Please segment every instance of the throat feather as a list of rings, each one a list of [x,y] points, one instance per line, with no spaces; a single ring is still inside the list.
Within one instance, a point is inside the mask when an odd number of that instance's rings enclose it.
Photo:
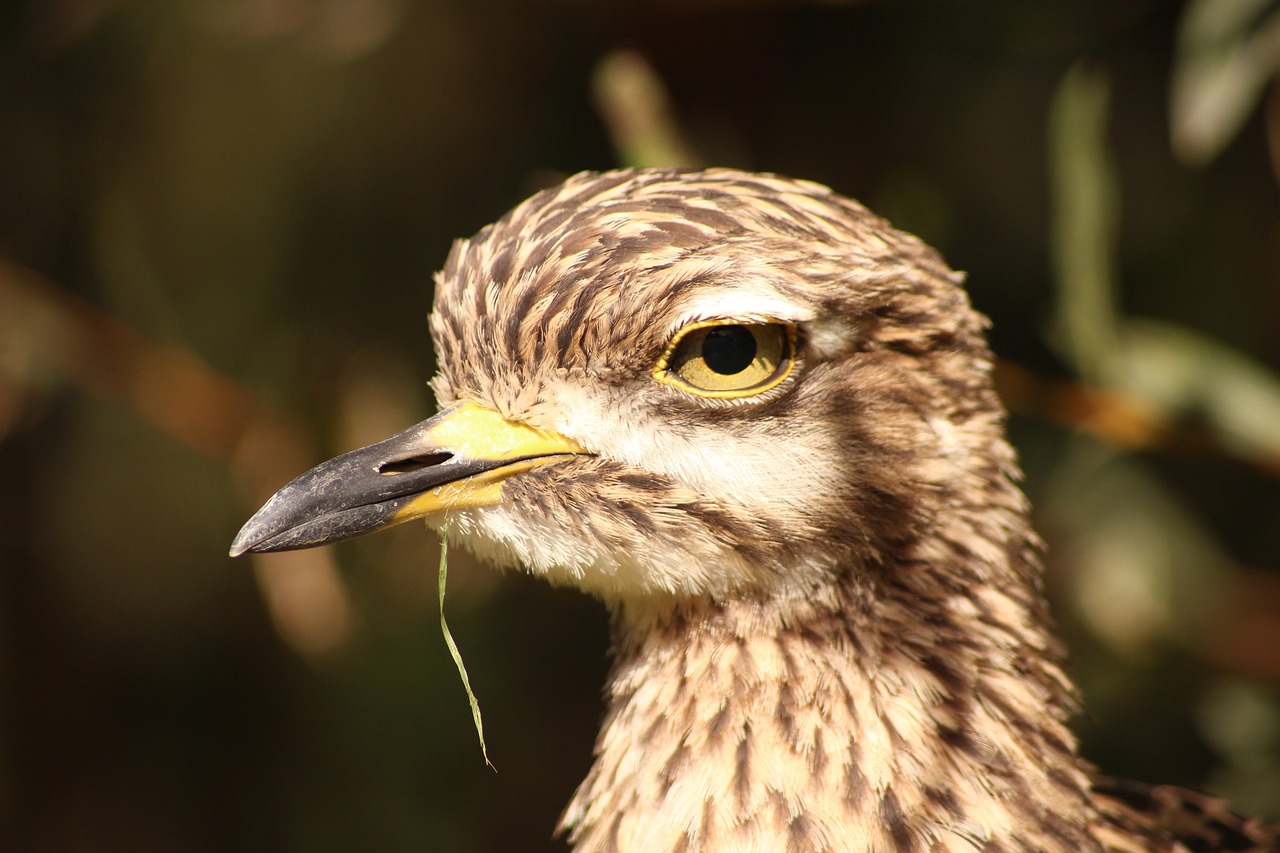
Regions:
[[[978,849],[1101,850],[1091,833],[1088,778],[1063,721],[1071,705],[1068,683],[1047,651],[1046,638],[1007,626],[983,632],[970,625],[956,625],[965,642],[950,642],[938,619],[917,613],[913,627],[903,623],[889,600],[873,606],[846,581],[797,598],[685,602],[660,615],[620,611],[615,615],[615,664],[609,689],[610,706],[596,747],[597,761],[562,818],[561,826],[580,851],[704,850],[969,851]]]

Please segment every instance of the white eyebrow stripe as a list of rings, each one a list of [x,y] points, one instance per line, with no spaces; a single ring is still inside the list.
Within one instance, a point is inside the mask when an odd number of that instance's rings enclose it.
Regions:
[[[721,319],[755,322],[779,321],[804,325],[807,331],[807,343],[814,355],[821,359],[831,359],[847,353],[854,347],[862,332],[852,318],[840,317],[819,318],[814,305],[792,300],[765,284],[733,285],[701,289],[685,300],[670,334],[674,334],[692,322]]]
[[[698,320],[729,319],[748,321],[762,321],[775,320],[794,323],[800,323],[815,318],[815,312],[813,306],[789,299],[771,288],[761,285],[752,286],[731,285],[700,289],[682,301],[677,329]]]

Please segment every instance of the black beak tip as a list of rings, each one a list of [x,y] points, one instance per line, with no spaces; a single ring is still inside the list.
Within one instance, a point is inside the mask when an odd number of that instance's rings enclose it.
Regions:
[[[235,537],[229,549],[229,556],[233,558],[239,557],[247,553],[262,553],[280,549],[272,546],[273,542],[296,526],[300,519],[295,518],[297,501],[293,497],[293,491],[287,486],[279,491],[250,518],[246,521]]]
[[[429,422],[424,422],[384,441],[340,455],[305,472],[281,488],[244,525],[230,545],[229,556],[307,548],[345,540],[399,523],[398,513],[411,499],[434,487],[459,480],[493,468],[497,462],[456,458],[454,452],[439,449],[430,439]],[[446,410],[435,418],[446,418],[452,410]]]
[[[248,553],[260,550],[256,547],[261,544],[267,537],[259,525],[255,523],[257,518],[252,518],[243,526],[234,539],[229,550],[229,557],[236,558]]]

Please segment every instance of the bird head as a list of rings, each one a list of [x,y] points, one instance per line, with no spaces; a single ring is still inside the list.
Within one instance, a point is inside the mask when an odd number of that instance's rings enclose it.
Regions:
[[[709,171],[635,170],[581,174],[536,195],[470,239],[457,241],[437,281],[430,326],[440,369],[432,383],[442,411],[398,436],[322,464],[283,488],[244,526],[232,553],[317,546],[417,517],[450,530],[478,555],[617,601],[783,592],[797,595],[835,576],[875,577],[897,563],[931,561],[948,542],[994,564],[1010,544],[1024,504],[1008,480],[1014,460],[1002,437],[1003,413],[991,389],[983,317],[972,310],[957,275],[926,245],[823,186],[717,168]]]

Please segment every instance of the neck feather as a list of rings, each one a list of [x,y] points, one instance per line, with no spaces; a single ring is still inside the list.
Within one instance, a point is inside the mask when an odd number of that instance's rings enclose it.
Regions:
[[[596,746],[596,762],[560,822],[579,851],[721,850],[744,851],[815,850],[851,851],[1096,850],[1088,774],[1064,721],[1074,708],[1074,691],[1062,672],[1040,599],[1024,572],[948,585],[945,572],[899,565],[870,582],[848,572],[817,586],[803,597],[682,601],[658,612],[620,606],[615,613],[615,663],[609,687],[609,710]]]

